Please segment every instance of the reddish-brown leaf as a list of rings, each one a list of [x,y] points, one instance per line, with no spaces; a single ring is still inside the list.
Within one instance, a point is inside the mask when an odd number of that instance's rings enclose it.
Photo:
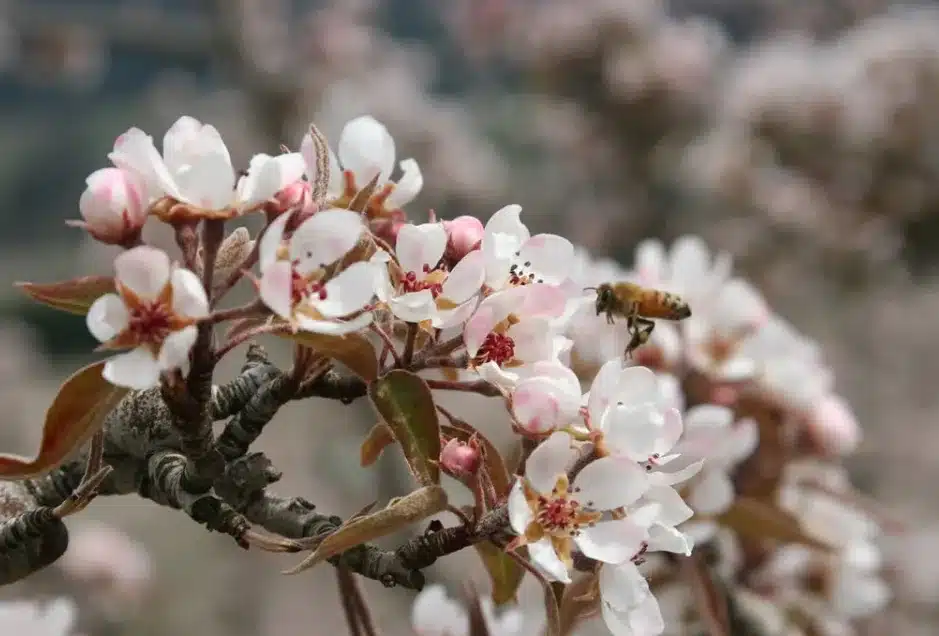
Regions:
[[[377,379],[379,371],[378,360],[374,347],[365,336],[357,333],[347,334],[343,336],[334,336],[302,331],[296,333],[286,332],[277,332],[278,335],[310,348],[345,365],[367,382],[371,382]]]
[[[90,307],[96,299],[105,294],[115,292],[115,285],[113,277],[93,276],[88,276],[60,282],[47,284],[41,284],[26,282],[19,282],[14,284],[35,300],[65,312],[81,315],[86,315]]]
[[[691,589],[699,616],[706,627],[708,636],[731,636],[731,631],[726,594],[702,559],[695,555],[688,557],[681,557],[682,569],[685,579]]]
[[[794,543],[829,551],[834,547],[808,534],[794,515],[770,502],[755,498],[742,496],[734,500],[733,506],[718,518],[719,523],[742,535],[757,539],[765,539],[788,543]]]
[[[102,377],[105,360],[80,369],[65,381],[47,412],[39,451],[34,460],[13,455],[0,455],[0,480],[17,480],[39,476],[58,466],[93,436],[101,427],[106,417],[127,393],[128,389],[112,385]]]
[[[389,427],[383,422],[379,422],[373,427],[360,447],[360,464],[364,467],[372,465],[378,459],[385,448],[396,441],[393,433]]]

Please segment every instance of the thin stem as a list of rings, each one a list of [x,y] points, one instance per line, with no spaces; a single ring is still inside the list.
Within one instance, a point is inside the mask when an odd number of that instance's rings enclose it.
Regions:
[[[186,223],[175,226],[175,239],[183,257],[183,262],[186,268],[192,271],[197,271],[197,263],[199,242],[194,223]]]
[[[397,352],[393,342],[387,332],[380,326],[375,323],[372,323],[369,328],[380,337],[384,344],[383,356],[386,350],[392,356],[395,366],[400,367],[404,365],[401,357]]]
[[[426,349],[419,355],[417,360],[415,361],[416,365],[424,365],[426,360],[447,356],[464,345],[463,334],[461,333],[445,341],[434,345]]]
[[[352,577],[346,568],[340,566],[335,569],[339,596],[348,628],[351,636],[364,636],[363,630],[359,620],[359,616],[354,596],[355,592],[352,588],[354,584]]]
[[[261,314],[266,306],[260,299],[256,299],[249,303],[227,309],[219,310],[213,312],[203,321],[214,324]]]
[[[413,360],[415,344],[418,333],[418,324],[413,322],[408,324],[404,352],[402,358],[403,365],[409,368]]]
[[[477,393],[484,396],[493,397],[503,395],[498,388],[487,381],[481,380],[465,382],[442,380],[426,379],[427,386],[432,389],[467,392]]]
[[[212,301],[213,280],[219,247],[224,239],[224,220],[205,220],[203,223],[201,236],[202,258],[202,275],[203,285],[210,302]]]

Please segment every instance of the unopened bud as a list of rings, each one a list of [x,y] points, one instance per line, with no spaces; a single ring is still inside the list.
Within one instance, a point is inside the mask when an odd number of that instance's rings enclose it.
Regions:
[[[217,254],[213,279],[213,293],[227,283],[232,274],[242,266],[254,248],[255,242],[250,237],[249,231],[244,227],[239,227],[229,234],[224,240],[220,246]]]
[[[474,442],[467,443],[452,437],[443,447],[440,454],[440,463],[445,472],[458,477],[475,475],[479,469],[481,462],[481,455],[478,447]]]
[[[289,210],[294,210],[296,216],[305,220],[317,211],[318,207],[313,200],[311,183],[301,179],[290,184],[281,190],[274,196],[274,200],[266,206],[265,210],[272,219]]]
[[[444,227],[447,233],[448,239],[445,255],[445,259],[448,265],[453,266],[469,253],[479,248],[485,232],[484,226],[480,220],[473,216],[465,215],[449,221],[444,221]]]
[[[136,243],[147,217],[147,205],[144,186],[134,175],[119,168],[103,168],[92,173],[86,180],[86,188],[80,197],[79,208],[84,221],[71,221],[70,225],[82,227],[98,240],[104,243],[130,246]]]

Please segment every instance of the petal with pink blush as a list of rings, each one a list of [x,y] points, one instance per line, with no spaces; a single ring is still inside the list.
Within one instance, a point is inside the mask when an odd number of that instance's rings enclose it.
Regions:
[[[273,311],[280,316],[289,320],[293,315],[292,292],[292,267],[288,261],[278,261],[267,267],[260,280],[259,293],[261,300]]]
[[[158,198],[165,195],[178,199],[182,197],[164,161],[154,145],[152,137],[137,128],[131,128],[116,139],[112,152],[108,156],[114,165],[137,175],[146,182],[148,190],[148,197]]]
[[[553,336],[550,323],[543,319],[528,319],[515,324],[507,330],[506,335],[514,341],[514,356],[516,360],[529,363],[548,360],[552,359],[554,353]]]
[[[525,477],[536,491],[549,494],[556,484],[558,477],[565,472],[574,455],[571,446],[571,437],[565,432],[554,432],[551,436],[537,446],[528,459],[525,465]]]
[[[515,310],[518,314],[528,317],[547,317],[556,318],[561,316],[565,311],[567,299],[563,291],[556,286],[536,283],[520,287],[521,305]]]
[[[579,490],[576,499],[589,508],[597,510],[610,510],[631,504],[640,498],[649,487],[649,481],[643,469],[633,460],[615,457],[602,457],[587,465],[576,477],[575,485]]]
[[[520,381],[512,395],[511,400],[512,413],[522,428],[533,433],[546,433],[565,423],[562,415],[558,397],[554,393],[554,387],[551,382],[538,378]]]
[[[667,267],[667,257],[665,248],[662,242],[656,239],[647,239],[640,242],[635,251],[635,269],[640,283],[646,286],[654,286],[668,276]]]
[[[559,284],[565,280],[573,267],[574,255],[573,245],[565,238],[552,234],[540,234],[530,238],[522,245],[514,262],[526,273],[535,273],[537,281],[554,285]]]
[[[434,269],[443,255],[447,241],[447,236],[442,223],[428,223],[419,225],[406,224],[401,227],[398,234],[395,249],[401,266],[404,271],[416,273],[419,279],[424,277],[424,268]]]
[[[165,287],[170,278],[170,260],[166,253],[158,249],[147,246],[139,246],[126,251],[117,256],[114,263],[117,280],[133,292],[143,300],[152,301],[158,297]]]
[[[488,303],[484,300],[477,309],[473,316],[467,322],[464,329],[464,341],[469,357],[475,356],[488,335],[496,325],[502,318],[497,317],[496,312],[496,308],[492,303]]]
[[[380,184],[387,181],[393,169],[396,151],[394,141],[386,127],[370,116],[361,116],[352,120],[345,125],[340,135],[338,146],[338,156],[343,168],[353,172],[356,178],[356,187],[363,188],[378,174]]]
[[[438,306],[436,314],[432,317],[432,327],[439,329],[445,329],[460,325],[466,322],[473,314],[478,304],[477,299],[471,298],[455,308],[441,310]]]
[[[706,516],[719,514],[725,511],[732,505],[735,495],[734,486],[725,472],[715,469],[710,469],[702,473],[703,477],[695,483],[688,498],[688,502],[695,511]]]
[[[245,178],[241,188],[240,196],[242,204],[248,206],[271,199],[280,191],[303,176],[305,168],[302,156],[298,153],[286,153],[281,155],[273,157],[263,154],[256,155],[250,162],[248,174]]]

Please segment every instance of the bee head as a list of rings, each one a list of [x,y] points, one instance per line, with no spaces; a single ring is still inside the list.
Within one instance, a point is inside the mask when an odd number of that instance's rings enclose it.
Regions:
[[[612,285],[608,283],[603,283],[596,288],[597,292],[596,305],[595,303],[596,314],[599,315],[602,313],[607,312],[615,301],[615,295]]]

